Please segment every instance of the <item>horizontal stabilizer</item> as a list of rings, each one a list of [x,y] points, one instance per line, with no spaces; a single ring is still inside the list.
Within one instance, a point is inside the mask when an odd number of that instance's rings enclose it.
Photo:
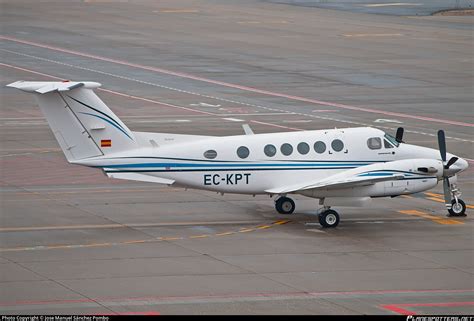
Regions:
[[[77,88],[82,87],[89,89],[97,88],[101,86],[101,84],[96,82],[73,82],[69,81],[59,82],[56,81],[52,82],[45,82],[23,81],[18,81],[7,85],[7,87],[16,88],[26,92],[35,92],[41,94],[57,91],[59,92],[72,90]]]

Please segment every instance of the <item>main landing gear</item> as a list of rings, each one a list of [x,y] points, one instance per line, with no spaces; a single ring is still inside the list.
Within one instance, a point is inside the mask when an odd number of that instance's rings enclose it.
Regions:
[[[288,215],[293,213],[295,209],[295,205],[294,201],[290,198],[283,196],[276,199],[275,203],[275,207],[278,213]]]
[[[456,184],[452,184],[449,186],[452,197],[451,204],[451,208],[448,208],[448,212],[449,212],[448,216],[455,217],[466,216],[465,212],[466,210],[466,205],[463,200],[458,197],[462,196],[460,191],[457,187]]]
[[[330,207],[325,207],[318,216],[319,222],[323,228],[332,228],[336,227],[339,223],[340,219],[338,212],[329,208]]]
[[[318,215],[319,222],[323,228],[333,228],[337,226],[340,221],[340,216],[335,210],[331,210],[329,206],[325,206]],[[292,199],[285,196],[282,196],[275,200],[275,207],[278,213],[288,215],[293,213],[295,209],[295,203]]]

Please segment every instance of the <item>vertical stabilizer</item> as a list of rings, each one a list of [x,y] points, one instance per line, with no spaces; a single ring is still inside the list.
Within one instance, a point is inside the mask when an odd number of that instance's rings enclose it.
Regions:
[[[93,89],[101,85],[93,82],[35,82],[19,81],[6,86],[35,94],[38,103],[68,161],[74,161],[129,150],[137,147],[134,135],[120,119],[110,110],[94,92]]]

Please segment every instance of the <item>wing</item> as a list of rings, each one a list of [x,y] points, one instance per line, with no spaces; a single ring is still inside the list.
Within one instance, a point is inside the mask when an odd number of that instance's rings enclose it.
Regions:
[[[344,173],[340,173],[325,179],[321,180],[288,186],[269,189],[264,192],[272,194],[281,194],[307,190],[330,189],[339,189],[371,185],[379,182],[402,179],[406,176],[400,173],[390,172],[379,172],[375,174],[371,172],[359,173],[353,173],[353,170],[349,170]]]

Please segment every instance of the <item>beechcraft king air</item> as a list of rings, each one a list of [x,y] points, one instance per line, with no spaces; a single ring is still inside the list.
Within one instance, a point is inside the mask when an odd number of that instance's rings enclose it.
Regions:
[[[339,222],[339,214],[330,207],[338,204],[338,200],[349,199],[355,203],[363,199],[383,197],[393,197],[421,192],[433,188],[442,180],[446,206],[451,217],[465,215],[466,205],[460,198],[460,191],[456,186],[457,174],[468,167],[466,160],[446,152],[445,134],[441,129],[438,133],[439,150],[403,143],[403,128],[397,129],[396,138],[381,130],[369,127],[258,134],[254,134],[248,126],[244,127],[245,135],[220,137],[140,132],[131,131],[102,101],[92,90],[101,85],[94,82],[40,82],[18,81],[8,85],[34,95],[69,163],[101,169],[109,177],[214,191],[222,193],[263,194],[275,196],[275,209],[282,214],[294,213],[295,203],[288,195],[299,194],[319,200],[318,218],[322,227],[336,227]]]

